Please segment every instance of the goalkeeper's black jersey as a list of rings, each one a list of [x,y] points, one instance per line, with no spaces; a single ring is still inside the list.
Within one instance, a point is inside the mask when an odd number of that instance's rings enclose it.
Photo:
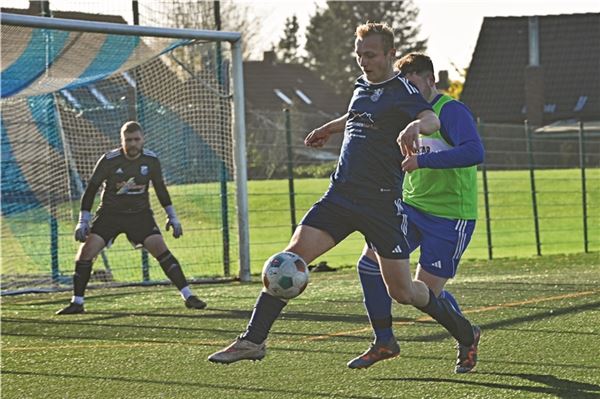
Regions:
[[[104,183],[100,203],[98,210],[108,211],[118,213],[135,213],[150,209],[148,189],[151,181],[160,203],[163,207],[171,205],[171,200],[163,179],[160,163],[155,153],[149,150],[144,149],[142,154],[136,159],[130,160],[126,158],[122,149],[116,149],[103,155],[97,163],[81,201],[81,210],[91,211],[95,195],[100,186]]]

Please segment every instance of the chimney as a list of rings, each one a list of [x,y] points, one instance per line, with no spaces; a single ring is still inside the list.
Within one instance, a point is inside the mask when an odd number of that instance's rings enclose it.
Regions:
[[[436,87],[441,90],[447,90],[450,86],[449,75],[447,70],[440,70],[438,73],[438,82],[436,83]]]
[[[50,5],[48,0],[30,0],[29,3],[29,11],[30,11],[32,15],[40,16],[49,17],[51,16],[50,9]]]
[[[263,54],[263,61],[264,63],[275,64],[276,62],[276,56],[275,51],[271,50],[272,51],[265,51]]]
[[[540,64],[539,49],[539,25],[537,16],[533,16],[528,19],[529,31],[529,64],[525,69],[525,100],[527,119],[530,125],[539,127],[543,124],[544,98],[544,77],[543,68]]]

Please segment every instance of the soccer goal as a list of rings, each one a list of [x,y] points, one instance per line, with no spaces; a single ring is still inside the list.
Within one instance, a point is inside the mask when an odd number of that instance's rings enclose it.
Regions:
[[[248,234],[244,112],[241,34],[232,32],[147,27],[27,16],[1,13],[2,62],[1,175],[1,293],[66,288],[70,287],[74,258],[78,245],[73,238],[80,198],[97,160],[104,153],[119,146],[119,128],[126,120],[138,120],[144,128],[147,148],[158,154],[172,199],[184,229],[184,236],[177,241],[165,233],[167,243],[191,279],[238,275],[243,282],[250,279]],[[125,237],[121,235],[112,247],[103,251],[95,263],[91,285],[146,283],[159,282],[166,279],[156,261],[143,252],[134,251]],[[164,213],[152,191],[150,195],[157,224],[164,226]]]

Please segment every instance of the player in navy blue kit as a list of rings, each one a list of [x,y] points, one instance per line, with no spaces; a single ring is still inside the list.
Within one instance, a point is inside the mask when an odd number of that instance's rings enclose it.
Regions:
[[[403,216],[399,209],[402,172],[400,167],[403,157],[401,151],[414,151],[418,133],[433,133],[439,129],[439,121],[432,109],[412,84],[392,70],[395,56],[393,31],[386,24],[370,23],[357,27],[355,44],[356,60],[364,74],[357,80],[347,114],[311,132],[304,141],[307,146],[320,147],[344,125],[344,138],[338,163],[327,192],[305,215],[284,251],[297,254],[306,264],[328,251],[354,231],[361,232],[371,247],[375,249],[389,293],[398,302],[416,306],[443,324],[459,341],[470,344],[473,339],[472,326],[445,302],[437,300],[424,283],[412,279],[409,267],[409,247],[401,227]],[[247,328],[231,345],[209,356],[211,362],[230,363],[245,359],[260,360],[266,355],[265,342],[270,329],[285,305],[285,301],[270,295],[264,289],[259,296]]]
[[[435,76],[432,60],[424,54],[411,53],[398,60],[395,65],[419,90],[430,103],[441,121],[441,129],[433,134],[420,137],[420,152],[404,158],[403,169],[406,173],[403,182],[403,211],[408,215],[407,237],[411,251],[420,247],[420,256],[415,278],[427,284],[437,297],[447,299],[460,314],[460,308],[454,296],[444,288],[447,281],[455,276],[462,255],[470,241],[477,216],[477,165],[483,161],[484,151],[472,114],[466,106],[447,95],[439,93],[435,85]],[[392,301],[387,293],[374,252],[365,247],[357,267],[364,294],[364,303],[374,332],[375,340],[368,350],[348,363],[349,368],[367,368],[377,362],[398,355],[400,349],[392,331]],[[455,373],[465,373],[473,371],[477,363],[477,353],[481,329],[474,325],[475,341],[470,347],[459,344]]]
[[[203,309],[207,304],[192,293],[178,261],[168,249],[153,216],[150,206],[148,190],[151,181],[160,203],[167,213],[167,230],[172,228],[174,237],[179,238],[183,233],[181,224],[176,216],[171,200],[163,179],[160,163],[155,153],[143,148],[144,138],[142,127],[136,122],[131,121],[124,124],[121,129],[121,147],[103,155],[97,163],[81,200],[80,216],[75,232],[75,239],[83,243],[76,256],[75,272],[73,276],[74,294],[70,304],[56,313],[60,315],[84,313],[84,293],[90,278],[93,260],[105,246],[110,246],[119,233],[125,233],[130,242],[137,248],[144,247],[156,258],[166,275],[178,288],[188,308]],[[90,213],[97,190],[103,185],[101,201],[93,221]]]

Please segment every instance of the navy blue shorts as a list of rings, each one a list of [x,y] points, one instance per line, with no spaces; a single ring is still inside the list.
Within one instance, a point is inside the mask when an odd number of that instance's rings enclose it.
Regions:
[[[363,234],[368,245],[383,258],[394,259],[408,259],[410,252],[408,242],[402,229],[406,224],[406,219],[400,211],[400,200],[384,199],[357,201],[350,200],[337,194],[328,193],[313,205],[303,218],[300,224],[313,227],[326,232],[333,238],[336,244],[340,242],[353,232],[358,231]]]
[[[451,219],[434,216],[423,212],[402,202],[403,211],[408,217],[407,237],[411,252],[420,246],[420,254],[419,263],[424,270],[438,277],[451,278],[455,276],[461,257],[470,241],[475,227],[475,220]]]

